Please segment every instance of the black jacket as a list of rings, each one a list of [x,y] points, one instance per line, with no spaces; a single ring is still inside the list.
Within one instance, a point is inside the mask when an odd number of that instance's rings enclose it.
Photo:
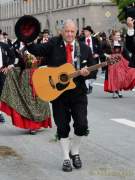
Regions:
[[[95,37],[92,36],[91,38],[92,40],[93,51],[93,55],[96,54],[100,55],[98,56],[100,57],[93,58],[93,62],[91,63],[95,64],[98,64],[99,63],[99,59],[101,58],[102,53],[101,48],[101,44],[99,40]],[[96,79],[97,78],[97,74],[98,70],[94,70],[96,71],[93,71],[89,77],[91,79]],[[81,40],[84,44],[86,40],[86,37],[84,36],[80,38],[80,42]]]
[[[66,51],[64,42],[62,37],[60,36],[57,37],[53,37],[48,43],[42,44],[32,44],[28,46],[27,47],[28,51],[36,56],[47,57],[46,65],[53,67],[57,67],[66,63]],[[92,62],[92,54],[90,48],[85,45],[85,44],[80,42],[80,58],[81,64],[80,62],[81,68],[85,66],[85,65],[89,66],[93,65]],[[74,80],[77,86],[77,89],[81,91],[86,92],[85,78],[81,76],[78,77],[74,79]],[[86,62],[84,65],[84,60],[86,60]]]
[[[92,41],[93,50],[93,54],[99,54],[99,56],[102,54],[101,45],[100,41],[95,37],[91,37]],[[83,37],[82,37],[78,40],[80,41],[84,43],[85,43],[85,39],[86,40],[85,36]]]
[[[3,67],[5,67],[11,64],[14,64],[15,59],[15,55],[13,49],[10,49],[10,46],[8,44],[1,42],[0,41],[0,45],[2,53]]]
[[[126,39],[126,47],[128,50],[130,54],[131,52],[131,58],[130,59],[129,66],[135,68],[135,34],[132,36],[128,36],[127,34]]]

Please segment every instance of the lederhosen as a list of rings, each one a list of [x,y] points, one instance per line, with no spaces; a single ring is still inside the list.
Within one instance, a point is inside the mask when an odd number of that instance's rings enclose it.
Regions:
[[[77,88],[64,92],[60,97],[53,101],[52,102],[53,114],[55,123],[57,127],[57,130],[58,138],[66,138],[69,136],[70,128],[70,124],[71,118],[72,116],[73,120],[74,133],[79,136],[87,135],[88,131],[87,109],[87,105],[88,103],[86,93],[82,92],[77,86]],[[76,69],[80,69],[80,57],[79,46],[78,48],[79,43],[75,43],[75,52],[74,54],[76,61],[74,61],[74,65]],[[85,80],[84,82],[81,83],[85,83]]]

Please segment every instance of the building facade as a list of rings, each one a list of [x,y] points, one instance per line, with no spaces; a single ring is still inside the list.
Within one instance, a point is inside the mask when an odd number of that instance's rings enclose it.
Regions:
[[[24,16],[22,15],[27,14],[35,16],[41,23],[42,31],[45,27],[49,29],[51,33],[55,34],[57,26],[62,25],[65,19],[73,19],[76,23],[79,30],[80,32],[83,27],[87,25],[91,25],[95,32],[103,31],[107,32],[111,29],[118,28],[121,26],[118,21],[117,16],[117,8],[114,4],[109,1],[111,0],[28,0],[28,2],[27,2],[23,0],[9,0],[8,2],[2,3],[0,5],[0,29],[7,32],[11,37],[15,37],[14,32],[14,28],[15,24],[19,17]]]

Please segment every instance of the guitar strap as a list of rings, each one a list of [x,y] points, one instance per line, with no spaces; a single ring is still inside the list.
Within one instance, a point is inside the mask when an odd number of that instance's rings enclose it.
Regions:
[[[75,44],[75,48],[74,57],[73,64],[76,70],[80,70],[81,66],[80,65],[80,46],[78,41],[76,39]]]

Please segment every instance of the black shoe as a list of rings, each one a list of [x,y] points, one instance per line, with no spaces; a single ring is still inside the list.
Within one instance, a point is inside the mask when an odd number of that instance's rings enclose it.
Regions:
[[[89,86],[88,90],[87,88],[87,94],[93,93],[92,92],[93,87],[92,86]]]
[[[34,130],[30,129],[29,132],[30,135],[36,135],[37,134],[37,130]]]
[[[120,98],[123,98],[123,95],[122,94],[118,94],[119,99]]]
[[[119,94],[119,96],[118,94],[119,98],[123,98],[123,95]]]
[[[118,91],[116,92],[119,98],[123,98],[123,95],[119,92]]]
[[[117,93],[113,93],[112,99],[113,98],[114,99],[118,98],[118,94]]]
[[[5,119],[3,115],[1,113],[0,115],[0,123],[5,123]]]
[[[70,151],[69,155],[72,160],[73,165],[76,169],[80,169],[82,166],[82,162],[79,155],[80,154],[72,155]]]
[[[66,159],[68,160],[64,160],[62,168],[63,171],[67,172],[71,172],[72,170],[72,168],[70,160]]]

